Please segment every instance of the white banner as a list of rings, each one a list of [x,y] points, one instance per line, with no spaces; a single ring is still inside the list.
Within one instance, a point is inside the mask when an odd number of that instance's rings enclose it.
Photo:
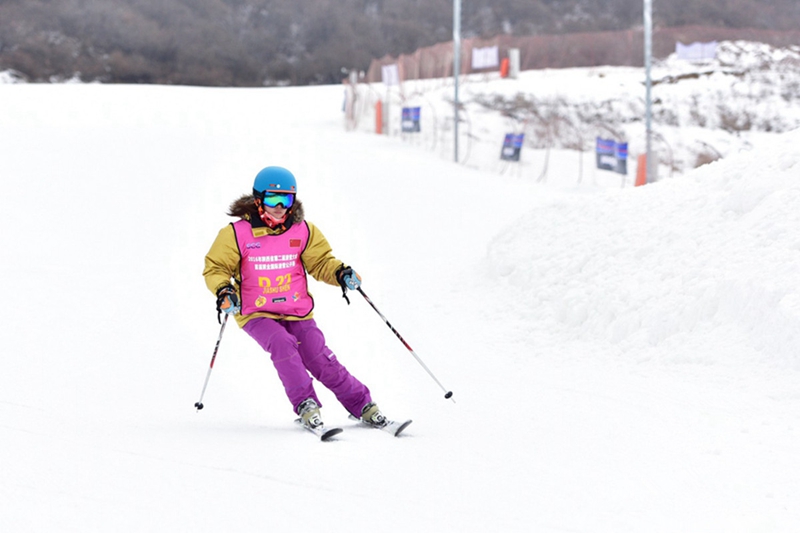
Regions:
[[[472,48],[472,69],[498,68],[499,64],[499,50],[497,46],[492,47],[478,48]]]
[[[713,42],[704,43],[696,42],[689,45],[685,45],[679,42],[676,43],[676,54],[679,60],[680,59],[692,61],[713,60],[716,56],[717,41],[711,41]]]
[[[397,64],[391,64],[382,66],[382,81],[385,85],[390,86],[395,85],[399,85],[399,72]]]

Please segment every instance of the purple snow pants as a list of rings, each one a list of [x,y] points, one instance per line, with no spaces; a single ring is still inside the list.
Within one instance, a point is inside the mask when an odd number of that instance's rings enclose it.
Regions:
[[[309,373],[331,391],[345,408],[356,417],[360,416],[362,408],[371,401],[370,392],[367,387],[350,374],[326,345],[324,336],[313,319],[294,321],[278,321],[268,318],[255,318],[246,323],[243,329],[269,354],[296,414],[300,403],[311,397],[321,406],[313,387],[313,381]]]

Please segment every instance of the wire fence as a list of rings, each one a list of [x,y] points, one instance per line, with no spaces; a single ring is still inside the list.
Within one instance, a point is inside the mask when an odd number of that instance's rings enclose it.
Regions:
[[[460,74],[481,73],[489,70],[471,68],[472,49],[497,46],[501,57],[508,57],[508,49],[520,49],[520,70],[601,66],[644,66],[643,30],[627,30],[624,31],[584,33],[553,35],[517,36],[503,35],[488,39],[475,38],[462,40]],[[780,47],[800,45],[800,30],[787,31],[689,26],[673,28],[656,28],[653,33],[653,55],[657,58],[664,58],[675,51],[676,43],[747,40],[761,42]],[[441,78],[453,76],[454,53],[452,41],[419,49],[413,53],[397,57],[387,56],[372,61],[363,81],[373,83],[382,81],[382,68],[387,65],[397,64],[400,81]]]
[[[637,154],[644,150],[642,124],[625,118],[637,114],[641,99],[615,100],[600,103],[607,112],[601,116],[596,112],[597,102],[569,102],[558,96],[519,95],[498,99],[485,96],[480,86],[470,91],[472,86],[499,79],[502,75],[498,69],[473,69],[465,59],[459,79],[460,89],[471,96],[459,105],[458,163],[511,176],[525,177],[542,182],[568,175],[579,184],[583,181],[630,186],[638,169]],[[441,43],[398,58],[387,57],[374,61],[367,74],[353,72],[344,85],[345,95],[344,115],[347,129],[383,133],[452,160],[456,141],[454,134],[453,69],[452,43]],[[588,66],[627,66],[641,68],[643,64],[643,35],[641,30],[522,38],[469,39],[463,42],[464,57],[471,59],[471,49],[498,46],[502,58],[512,48],[520,48],[520,71]],[[720,158],[725,153],[703,141],[686,139],[675,131],[679,124],[670,100],[657,109],[656,118],[664,132],[654,132],[654,149],[662,176],[669,176]],[[686,27],[658,30],[654,53],[660,60],[675,52],[677,43],[720,41],[733,53],[741,47],[735,41],[761,42],[779,48],[800,49],[800,31],[741,30],[720,28]],[[628,173],[619,175],[595,169],[595,142],[597,138],[609,138],[629,144]],[[524,136],[524,158],[512,162],[500,157],[502,137],[496,132],[511,133]],[[690,104],[689,115],[701,115],[697,126],[705,127],[722,108],[719,102],[712,110],[704,98],[696,97]],[[419,128],[410,132],[404,130],[403,108],[417,108]],[[396,65],[398,77],[391,83],[382,83],[384,65]],[[796,84],[785,83],[781,95],[787,103],[797,97]],[[738,62],[738,54],[726,54],[726,61]],[[766,131],[777,131],[781,128],[769,127]],[[550,157],[557,150],[559,157]]]

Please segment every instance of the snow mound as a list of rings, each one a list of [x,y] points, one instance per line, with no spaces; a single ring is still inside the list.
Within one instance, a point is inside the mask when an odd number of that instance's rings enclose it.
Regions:
[[[800,130],[774,137],[774,142],[697,169],[683,179],[551,205],[524,216],[490,247],[489,267],[503,276],[506,293],[513,294],[513,312],[525,314],[533,322],[548,323],[562,340],[602,341],[623,352],[678,361],[729,364],[754,356],[778,365],[798,366],[800,347],[800,245]],[[718,341],[697,346],[698,333]],[[717,346],[712,354],[707,346]]]
[[[12,70],[6,70],[4,71],[0,71],[0,84],[7,84],[24,83],[24,79],[21,74],[16,71]]]

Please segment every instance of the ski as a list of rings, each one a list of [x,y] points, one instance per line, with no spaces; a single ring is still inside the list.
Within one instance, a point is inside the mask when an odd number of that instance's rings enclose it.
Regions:
[[[328,428],[321,426],[314,428],[309,427],[304,425],[301,419],[299,418],[294,420],[298,425],[311,432],[320,438],[321,441],[326,441],[339,434],[343,432],[343,429],[336,427]]]
[[[411,418],[402,422],[387,419],[387,423],[382,426],[376,426],[352,415],[348,415],[350,419],[359,422],[363,425],[370,428],[379,429],[395,437],[399,436],[412,422]]]

